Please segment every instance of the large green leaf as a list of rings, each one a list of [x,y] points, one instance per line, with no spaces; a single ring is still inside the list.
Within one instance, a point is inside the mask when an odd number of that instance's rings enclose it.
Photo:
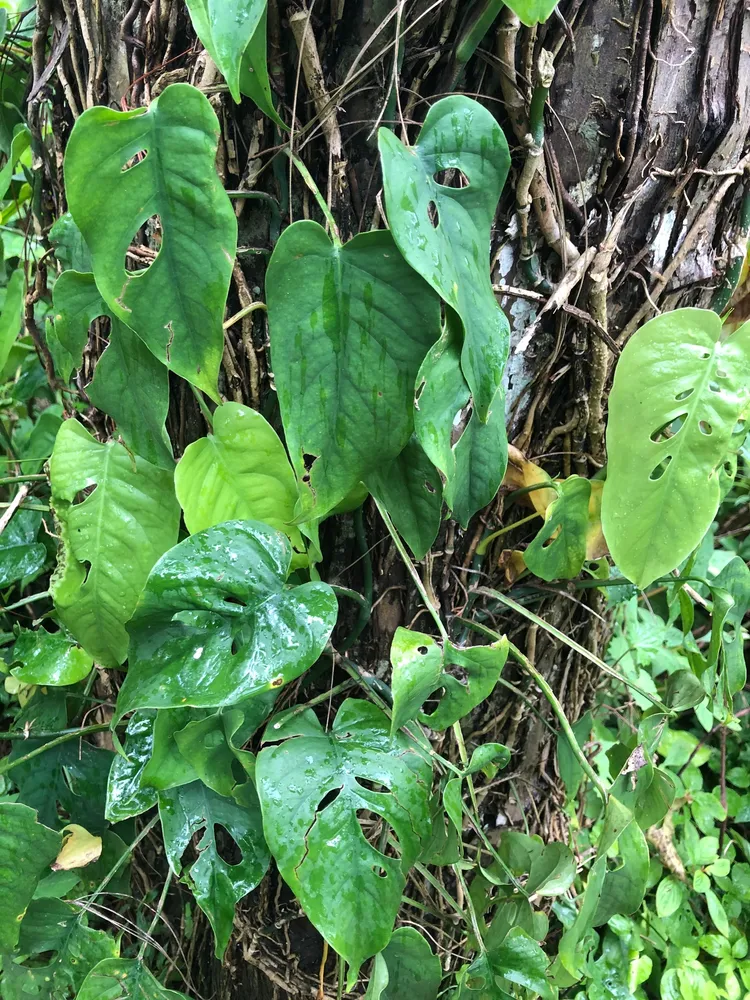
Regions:
[[[190,444],[178,465],[175,475],[175,488],[189,532],[194,533],[222,522],[237,519],[249,519],[261,521],[287,534],[297,549],[304,549],[299,530],[289,523],[294,519],[297,491],[296,481],[284,448],[277,434],[261,414],[249,407],[229,402],[216,409],[213,415],[213,433]]]
[[[196,833],[202,830],[203,834],[197,845],[198,858],[186,872],[186,878],[200,907],[207,915],[214,931],[217,957],[222,957],[231,936],[236,903],[260,883],[270,860],[262,829],[260,810],[252,782],[242,786],[241,801],[221,796],[197,781],[159,794],[159,807],[166,852],[171,866],[178,875],[182,869],[182,856]],[[217,826],[222,827],[232,838],[241,854],[241,861],[236,864],[226,863],[217,847]]]
[[[266,10],[267,0],[185,0],[194,29],[223,76],[235,101],[239,103],[241,99],[240,80],[242,58]]]
[[[362,962],[387,946],[405,884],[406,873],[432,832],[429,799],[432,767],[417,746],[400,732],[391,740],[387,716],[364,700],[347,700],[339,709],[331,730],[326,734],[311,709],[268,725],[265,740],[284,741],[264,748],[257,758],[256,777],[266,838],[282,875],[311,921],[332,947],[349,962],[349,987],[353,985]],[[383,854],[366,840],[357,815],[365,810],[383,817],[398,841],[401,857]]]
[[[524,552],[524,560],[530,572],[546,581],[575,578],[580,573],[586,556],[586,537],[588,526],[588,511],[591,492],[590,481],[577,476],[572,476],[557,485],[558,496],[548,507],[545,514],[545,523]]]
[[[25,279],[24,268],[19,266],[12,273],[7,284],[3,306],[0,315],[0,369],[4,368],[16,339],[21,331],[25,296]]]
[[[301,675],[320,655],[336,621],[337,601],[327,584],[315,582],[292,588],[286,587],[292,548],[285,536],[258,522],[233,520],[192,535],[163,556],[152,571],[137,610],[129,626],[131,642],[129,669],[118,698],[117,718],[137,708],[216,707],[233,704],[250,695],[278,688]]]
[[[372,469],[395,458],[406,445],[412,432],[414,384],[422,359],[439,334],[439,302],[424,281],[403,260],[387,231],[366,232],[343,245],[331,241],[322,227],[312,221],[301,221],[288,228],[278,241],[267,274],[267,291],[273,367],[287,444],[300,485],[301,513],[322,517],[336,506]]]
[[[612,556],[619,570],[642,589],[680,564],[700,542],[710,525],[720,502],[719,471],[727,453],[736,423],[745,416],[750,400],[750,323],[727,338],[719,316],[712,311],[688,308],[661,315],[645,324],[627,343],[618,362],[609,403],[607,442],[609,461],[602,505],[602,525]]]
[[[40,877],[49,873],[45,870],[54,861],[60,849],[62,841],[61,835],[38,822],[36,812],[24,804],[3,802],[0,805],[0,954],[7,954],[15,949],[18,939],[21,921],[32,898]]]
[[[112,959],[102,960],[89,972],[78,993],[76,1000],[187,1000],[185,994],[164,988],[140,959]]]
[[[386,948],[376,956],[365,1000],[436,1000],[442,979],[441,960],[433,953],[428,941],[413,927],[399,927],[393,934]]]
[[[122,445],[116,443],[100,444],[75,420],[67,420],[60,429],[50,462],[51,501],[56,513],[61,539],[59,563],[50,588],[60,620],[77,640],[103,666],[118,666],[127,656],[128,640],[124,625],[129,620],[152,565],[176,541],[179,521],[179,508],[173,494],[172,474],[128,453]],[[78,494],[95,486],[82,502],[75,503]]]
[[[558,0],[508,0],[508,7],[516,13],[520,19],[525,25],[532,26],[547,20],[557,5]]]
[[[10,673],[23,683],[60,686],[76,684],[89,674],[93,665],[93,657],[72,641],[61,631],[52,633],[41,627],[35,631],[22,629],[17,638],[13,649],[12,662],[19,662],[22,666],[14,668]]]
[[[216,382],[223,351],[222,320],[236,246],[237,220],[214,168],[219,124],[205,95],[185,83],[168,86],[147,110],[121,112],[100,106],[89,109],[78,119],[68,142],[65,160],[66,193],[72,214],[90,250],[97,286],[112,313],[132,328],[161,362],[218,400]],[[156,258],[146,272],[125,271],[126,252],[136,233],[152,216],[158,216],[162,229],[162,245]]]
[[[47,557],[46,546],[37,540],[41,517],[37,511],[18,510],[0,536],[0,586],[4,587],[11,583],[26,577],[34,577],[43,567]]]

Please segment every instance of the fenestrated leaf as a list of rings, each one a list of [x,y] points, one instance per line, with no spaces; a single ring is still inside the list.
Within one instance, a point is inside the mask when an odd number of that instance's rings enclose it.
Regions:
[[[5,297],[0,317],[0,369],[4,368],[16,339],[21,331],[21,327],[24,307],[25,285],[24,267],[19,266],[12,273],[8,281]]]
[[[186,84],[172,84],[145,109],[123,112],[100,106],[89,109],[78,119],[69,139],[65,160],[65,183],[70,210],[90,250],[97,285],[111,312],[133,329],[162,363],[218,400],[216,382],[223,349],[222,320],[236,246],[237,220],[214,168],[219,124],[207,98],[198,90]],[[136,233],[152,216],[158,216],[162,229],[162,244],[158,255],[146,272],[125,271],[126,252]]]
[[[508,7],[516,13],[524,25],[532,26],[547,20],[556,6],[559,0],[508,0]]]
[[[54,860],[60,848],[61,835],[38,822],[36,812],[24,804],[3,802],[0,805],[0,953],[5,954],[12,952],[17,944],[21,921],[32,898],[40,877],[48,873],[47,868]]]
[[[224,78],[235,101],[239,103],[241,99],[240,86],[241,60],[266,10],[266,0],[186,0],[193,27]]]
[[[442,979],[442,970],[440,960],[433,952],[427,940],[413,927],[399,927],[393,934],[386,948],[376,956],[365,1000],[436,1000]]]
[[[572,476],[558,484],[559,494],[547,509],[543,526],[524,552],[524,560],[530,572],[546,581],[575,578],[580,572],[586,557],[587,531],[589,527],[588,511],[591,492],[590,481],[577,476]]]
[[[159,807],[166,852],[171,866],[177,874],[182,871],[182,856],[194,835],[202,830],[203,834],[197,846],[198,858],[186,872],[185,877],[200,907],[206,914],[214,931],[217,957],[222,958],[231,934],[236,903],[260,883],[271,859],[264,839],[258,802],[252,783],[242,785],[242,798],[240,802],[218,795],[199,781],[159,793]],[[223,858],[216,846],[216,826],[223,827],[235,842],[242,856],[240,863],[230,865]]]
[[[285,587],[291,559],[291,546],[285,535],[255,521],[229,521],[190,536],[163,556],[152,570],[129,630],[131,642],[128,672],[118,698],[117,718],[137,708],[215,707],[230,705],[253,694],[278,688],[301,675],[320,656],[338,615],[336,598],[327,583],[314,582],[291,588]]]
[[[276,245],[266,279],[273,367],[288,449],[300,486],[301,513],[321,517],[334,508],[372,469],[395,458],[407,444],[413,427],[413,398],[415,377],[426,352],[439,335],[439,302],[426,283],[404,262],[388,231],[365,232],[343,245],[331,242],[323,228],[313,221],[301,221],[287,228]]]
[[[443,656],[442,649],[433,638],[425,634],[398,627],[393,637],[390,655],[393,670],[391,684],[393,696],[393,708],[390,732],[394,733],[404,725],[419,715],[423,703],[440,685],[443,667]]]
[[[40,627],[35,631],[22,629],[16,640],[13,650],[13,662],[20,662],[22,666],[12,669],[11,674],[24,683],[60,686],[76,684],[89,674],[93,665],[93,658],[84,650],[68,638],[63,631],[51,633]]]
[[[60,429],[50,462],[52,498],[62,540],[59,561],[50,589],[60,620],[99,664],[117,667],[127,656],[128,640],[124,625],[130,618],[152,565],[176,541],[180,510],[174,497],[172,474],[128,453],[122,445],[113,442],[98,444],[77,420],[67,420]],[[92,486],[96,487],[80,504],[75,502],[78,493]]]
[[[419,719],[432,729],[444,730],[465,716],[490,695],[498,680],[508,656],[508,640],[504,637],[496,642],[486,646],[460,647],[449,642],[444,651],[444,668],[438,684],[444,691],[435,710],[428,715],[420,713]]]
[[[331,731],[326,734],[311,709],[268,725],[265,740],[284,740],[278,745],[265,747],[257,758],[256,777],[266,837],[281,873],[317,930],[350,965],[348,981],[351,989],[362,962],[387,946],[405,884],[405,875],[431,833],[430,794],[431,766],[416,744],[400,733],[390,738],[388,718],[373,705],[362,700],[347,700],[339,709]],[[400,845],[400,857],[385,856],[366,840],[357,815],[365,809],[383,817]],[[371,790],[370,782],[384,787],[383,791]]]
[[[140,814],[157,804],[157,793],[153,788],[143,785],[142,780],[143,770],[151,758],[153,745],[153,731],[156,712],[142,711],[133,714],[127,724],[125,750],[127,758],[119,754],[114,755],[108,780],[105,813],[106,820],[116,823]]]
[[[43,567],[47,557],[46,546],[36,540],[41,520],[40,512],[28,510],[18,510],[0,536],[0,586],[4,587],[11,583],[24,578],[33,578]]]
[[[175,488],[189,532],[194,533],[222,522],[237,519],[251,519],[260,521],[287,534],[298,551],[304,548],[299,530],[292,525],[298,493],[295,478],[286,453],[278,435],[261,414],[246,406],[228,402],[215,410],[213,416],[213,433],[189,445],[178,465],[175,475]]]
[[[78,993],[76,1000],[188,1000],[184,993],[164,988],[141,960],[116,958],[102,960],[89,972]]]
[[[61,347],[67,353],[66,364],[59,370],[62,377],[68,379],[72,369],[80,367],[82,360],[82,355],[88,339],[88,331],[91,324],[98,316],[112,316],[104,303],[92,273],[67,270],[58,277],[53,288],[54,331]]]
[[[387,509],[397,529],[409,546],[417,560],[424,558],[435,540],[440,526],[442,503],[442,484],[439,474],[425,453],[416,437],[412,436],[403,451],[392,461],[372,471],[365,479],[366,484],[371,492]]]
[[[627,343],[618,362],[609,402],[609,418],[607,430],[608,470],[602,504],[602,525],[613,559],[622,573],[642,588],[680,564],[701,541],[716,512],[720,498],[719,469],[725,457],[737,421],[743,417],[750,402],[750,323],[723,340],[724,329],[718,315],[712,311],[688,308],[664,314],[645,324]]]

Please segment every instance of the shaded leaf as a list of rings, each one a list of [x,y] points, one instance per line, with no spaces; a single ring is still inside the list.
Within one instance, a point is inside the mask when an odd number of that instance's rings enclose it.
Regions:
[[[241,93],[251,98],[262,112],[282,128],[287,127],[276,111],[272,98],[267,66],[267,27],[266,0],[263,0],[264,11],[241,59],[239,85]]]
[[[125,750],[126,758],[119,754],[114,755],[108,779],[105,818],[114,824],[141,814],[158,803],[156,790],[142,784],[143,772],[152,755],[154,722],[156,713],[149,711],[141,711],[133,714],[127,723]]]
[[[16,339],[21,331],[25,300],[25,276],[23,267],[18,266],[11,274],[6,289],[5,297],[0,315],[0,369],[4,368]]]
[[[489,696],[495,686],[507,659],[508,653],[508,640],[504,637],[488,646],[460,647],[449,642],[444,651],[444,669],[439,682],[443,690],[437,708],[429,714],[420,713],[420,721],[437,730],[446,729],[465,716]]]
[[[40,877],[47,873],[45,869],[54,861],[61,844],[60,834],[39,823],[35,811],[23,804],[6,802],[0,802],[0,953],[7,954],[13,951],[18,941],[21,921],[32,898]]]
[[[428,942],[416,929],[409,927],[399,927],[393,934],[386,948],[376,956],[365,1000],[418,1000],[436,1000],[442,979],[441,961],[433,952]]]
[[[266,0],[185,0],[194,29],[224,78],[232,96],[237,103],[241,101],[240,82],[242,58],[261,20],[265,18]],[[262,38],[265,44],[265,31]]]
[[[552,842],[545,846],[541,853],[532,862],[525,890],[530,894],[535,893],[541,896],[556,896],[567,891],[572,884],[576,876],[576,867],[575,860],[569,848],[564,843]]]
[[[76,1000],[187,1000],[185,994],[164,988],[139,959],[126,959],[118,958],[102,960],[89,972],[78,993]]]

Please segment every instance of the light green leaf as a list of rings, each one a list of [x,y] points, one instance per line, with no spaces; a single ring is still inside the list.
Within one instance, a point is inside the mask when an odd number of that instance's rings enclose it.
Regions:
[[[729,593],[735,602],[727,613],[721,638],[727,682],[730,695],[738,693],[745,685],[747,672],[744,656],[744,641],[742,637],[741,624],[750,606],[750,570],[743,559],[735,555],[715,578],[715,585]]]
[[[241,60],[266,10],[266,0],[186,0],[192,23],[197,35],[208,51],[225,80],[232,96],[237,103],[241,101],[240,86]]]
[[[708,889],[705,893],[706,900],[711,920],[722,935],[729,938],[730,928],[726,912],[720,900],[712,890]]]
[[[496,769],[504,768],[510,762],[511,752],[506,746],[494,742],[477,746],[472,753],[471,759],[464,772],[466,774],[472,774],[492,766]]]
[[[256,521],[229,521],[190,536],[162,557],[153,569],[129,629],[131,644],[128,672],[118,698],[117,717],[141,708],[216,707],[231,705],[248,696],[278,688],[298,677],[319,658],[338,615],[336,599],[327,583],[314,582],[291,588],[286,586],[292,549],[287,537]]]
[[[564,843],[552,842],[546,845],[540,855],[536,857],[532,863],[525,889],[529,894],[535,893],[541,896],[556,896],[566,892],[573,882],[576,876],[576,867],[575,860],[569,848]]]
[[[399,927],[393,934],[386,948],[376,956],[374,966],[365,1000],[436,1000],[442,979],[441,961],[433,952],[428,942],[416,929],[409,927]]]
[[[182,869],[182,856],[194,836],[202,829],[203,833],[197,846],[198,858],[186,872],[185,877],[200,907],[206,914],[214,931],[217,957],[222,957],[232,934],[235,904],[260,883],[268,866],[269,856],[263,834],[258,800],[251,782],[243,786],[243,796],[240,802],[218,795],[200,781],[159,793],[159,810],[167,856],[174,871],[179,874]],[[231,865],[224,861],[216,845],[216,825],[223,827],[235,842],[242,856],[240,863]]]
[[[363,961],[385,948],[389,941],[409,869],[432,832],[429,799],[432,768],[416,745],[400,732],[390,739],[388,718],[373,705],[362,700],[347,700],[339,709],[330,733],[325,733],[311,709],[268,726],[265,739],[284,741],[264,748],[257,757],[256,777],[266,837],[282,876],[296,896],[309,919],[328,942],[349,964],[349,989]],[[399,857],[383,854],[366,840],[357,815],[363,809],[381,816],[391,828],[399,846]]]
[[[655,903],[657,915],[662,918],[670,917],[680,909],[687,895],[687,887],[683,882],[670,875],[662,879],[657,887]]]
[[[515,12],[523,23],[528,26],[533,26],[547,20],[557,5],[557,0],[508,0],[508,7]]]
[[[19,803],[1,802],[0,807],[0,953],[7,954],[13,951],[18,941],[20,925],[41,876],[48,874],[48,868],[59,852],[62,840],[61,835],[38,822],[36,811]]]
[[[490,695],[496,684],[507,659],[508,651],[508,640],[504,637],[495,643],[485,646],[459,647],[449,642],[444,651],[444,668],[458,667],[466,679],[460,679],[445,668],[438,684],[444,691],[435,710],[428,715],[420,713],[419,720],[437,731],[447,729],[470,712]]]
[[[89,327],[96,318],[104,315],[108,316],[112,315],[104,303],[92,273],[84,273],[73,270],[66,270],[58,277],[53,289],[54,331],[61,348],[67,353],[64,367],[60,368],[59,374],[65,379],[69,378],[72,370],[81,366],[83,351],[87,343]]]
[[[61,631],[52,633],[41,627],[35,631],[22,629],[16,640],[13,650],[13,662],[20,662],[22,665],[11,670],[12,675],[25,684],[37,684],[55,686],[63,686],[75,684],[84,679],[90,672],[93,665],[93,658],[84,650],[72,641]]]
[[[635,912],[640,906],[643,900],[648,882],[649,864],[649,852],[645,837],[638,823],[633,820],[618,836],[618,849],[621,861],[619,866],[606,872],[598,905],[593,920],[593,927],[606,923],[614,914],[629,914]]]
[[[343,246],[332,242],[322,227],[308,220],[291,225],[277,242],[266,279],[273,367],[288,449],[300,486],[301,513],[321,517],[331,511],[371,470],[396,458],[409,441],[413,426],[414,381],[423,358],[439,334],[439,301],[422,279],[403,260],[387,230],[362,233]]]
[[[164,988],[139,959],[106,959],[97,964],[88,974],[79,991],[76,1000],[187,1000],[185,994]]]
[[[535,575],[548,582],[559,579],[574,579],[580,572],[586,557],[586,538],[588,526],[588,510],[591,491],[590,481],[577,476],[572,476],[558,485],[559,494],[547,509],[543,526],[524,552],[524,560],[529,570]]]
[[[23,155],[31,146],[31,134],[26,124],[21,124],[15,129],[7,161],[0,172],[0,200],[6,198],[11,184],[16,166]]]
[[[175,488],[189,532],[195,533],[224,521],[246,519],[261,521],[287,534],[297,550],[303,550],[304,546],[299,530],[290,523],[294,518],[297,495],[296,481],[284,448],[277,434],[260,413],[246,406],[228,402],[216,409],[213,415],[213,433],[190,444],[178,465],[175,475]]]
[[[50,589],[60,620],[99,664],[117,667],[127,656],[128,640],[124,625],[129,620],[153,563],[176,541],[180,512],[174,496],[171,474],[129,454],[120,443],[98,444],[78,421],[68,420],[60,428],[50,462],[51,502],[55,510],[61,538],[59,562]],[[79,492],[95,487],[82,502],[75,502]]]
[[[4,368],[16,339],[21,331],[24,312],[25,288],[25,281],[24,268],[19,266],[12,273],[8,281],[3,306],[0,315],[0,369]]]
[[[90,250],[97,285],[111,312],[133,329],[160,361],[218,401],[216,382],[223,351],[222,318],[235,255],[237,226],[235,215],[214,168],[219,124],[206,96],[186,83],[170,85],[147,109],[122,112],[100,106],[89,109],[77,121],[68,143],[65,160],[66,193],[72,214]],[[162,229],[162,246],[148,270],[128,273],[124,266],[126,252],[136,233],[152,216],[158,216]],[[135,163],[136,154],[146,154]]]
[[[393,696],[393,708],[390,732],[394,733],[410,721],[418,716],[423,703],[439,687],[443,669],[443,653],[441,648],[431,636],[399,627],[394,634],[390,654],[393,669],[391,684]]]
[[[725,339],[720,317],[712,311],[690,308],[667,313],[648,322],[627,343],[618,362],[609,403],[607,442],[609,464],[602,505],[602,525],[612,556],[620,571],[642,589],[680,564],[700,542],[710,525],[720,502],[719,468],[725,458],[736,423],[742,418],[750,402],[750,323]]]

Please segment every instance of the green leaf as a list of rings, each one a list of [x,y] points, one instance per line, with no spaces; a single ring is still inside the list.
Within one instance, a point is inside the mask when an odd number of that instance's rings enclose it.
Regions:
[[[11,184],[16,166],[23,155],[31,147],[31,134],[26,124],[21,124],[15,129],[7,161],[0,172],[0,200],[6,198]]]
[[[730,594],[734,601],[726,616],[721,637],[726,675],[730,696],[738,693],[745,685],[747,675],[744,654],[744,641],[742,637],[741,625],[745,615],[750,607],[750,570],[742,557],[734,556],[715,578],[714,584]]]
[[[163,556],[152,570],[129,630],[131,642],[128,672],[118,698],[117,717],[141,708],[216,707],[231,705],[252,694],[274,690],[299,677],[320,655],[336,622],[337,602],[328,584],[314,582],[291,588],[286,587],[292,551],[287,537],[258,522],[229,521],[190,536]]]
[[[110,823],[117,823],[141,814],[157,804],[157,791],[143,784],[142,779],[144,769],[152,757],[154,724],[156,713],[149,711],[141,711],[133,714],[129,720],[126,731],[125,757],[119,754],[114,755],[108,780],[105,816]]]
[[[91,323],[99,317],[112,315],[104,303],[92,273],[84,273],[73,270],[66,270],[58,277],[53,289],[54,331],[60,346],[66,353],[64,366],[60,368],[59,372],[63,378],[68,379],[72,370],[81,366],[83,352],[88,340],[88,333]]]
[[[362,233],[343,246],[330,240],[324,229],[313,221],[301,221],[289,227],[276,244],[266,281],[273,367],[288,449],[300,486],[301,513],[321,517],[331,511],[372,469],[395,459],[409,441],[413,426],[414,384],[422,359],[439,334],[439,302],[424,281],[403,260],[387,230]]]
[[[224,521],[246,519],[261,521],[286,534],[298,550],[303,550],[304,546],[299,530],[289,523],[294,519],[297,491],[296,481],[284,448],[277,434],[260,413],[248,407],[229,402],[217,408],[213,415],[213,433],[189,445],[177,467],[175,475],[175,488],[189,532],[195,533]]]
[[[428,715],[420,713],[419,720],[437,731],[447,729],[470,712],[489,696],[495,687],[507,659],[508,651],[508,640],[504,637],[488,646],[460,647],[448,643],[444,651],[444,670],[438,684],[444,691],[435,710]],[[459,669],[465,679],[460,679],[448,670],[452,667]]]
[[[647,888],[649,868],[649,850],[642,830],[637,822],[633,821],[618,835],[618,848],[621,861],[619,867],[607,870],[604,879],[598,906],[593,919],[593,927],[606,923],[614,914],[629,914],[635,912],[641,905]]]
[[[75,995],[89,971],[103,959],[118,957],[119,945],[109,933],[86,926],[83,915],[78,908],[58,899],[42,899],[32,902],[22,923],[19,945],[19,953],[32,959],[34,964],[26,965],[4,960],[1,990],[3,1000],[57,1000]],[[54,952],[52,959],[45,964],[39,964],[44,953]]]
[[[730,928],[726,912],[720,900],[712,890],[708,889],[705,894],[709,913],[712,921],[722,935],[729,938]]]
[[[557,761],[559,773],[565,787],[567,801],[571,801],[577,796],[583,777],[583,771],[577,759],[574,755],[566,737],[561,733],[557,739]],[[588,742],[593,724],[591,713],[587,712],[571,727],[579,747],[583,747]]]
[[[61,835],[38,822],[36,811],[20,803],[0,802],[0,954],[7,954],[14,950],[18,941],[20,925],[40,878],[55,859],[60,849],[62,840]]]
[[[347,699],[339,709],[330,733],[325,733],[311,709],[268,725],[265,738],[284,742],[263,748],[257,759],[256,776],[266,838],[283,877],[318,931],[349,964],[349,989],[363,961],[387,947],[408,873],[431,832],[430,800],[431,766],[417,746],[401,733],[389,737],[389,719],[371,703]],[[399,856],[383,854],[366,840],[357,815],[365,810],[383,817],[398,842]]]
[[[504,768],[510,762],[511,752],[506,746],[494,742],[477,746],[472,753],[471,759],[464,772],[468,775],[484,770],[492,765],[497,769]]]
[[[420,445],[414,434],[405,447],[396,458],[366,475],[365,480],[368,489],[387,509],[397,529],[411,549],[416,560],[422,560],[434,542],[440,527],[443,489],[440,476]]]
[[[558,0],[508,0],[508,7],[515,12],[523,23],[528,26],[533,26],[547,20],[557,5]]]
[[[10,355],[11,350],[21,330],[24,312],[25,294],[25,279],[24,268],[19,266],[12,273],[7,284],[4,302],[0,316],[0,369],[4,368]]]
[[[100,665],[117,666],[127,657],[128,639],[124,624],[129,620],[153,563],[176,541],[179,521],[179,508],[173,494],[172,474],[132,456],[118,443],[99,444],[76,420],[68,420],[60,428],[50,462],[51,503],[55,510],[61,538],[59,561],[50,589],[61,622]],[[96,487],[81,503],[74,502],[79,492]]]
[[[157,712],[153,727],[151,758],[141,772],[141,786],[164,791],[199,780],[198,775],[191,762],[181,754],[174,735],[191,721],[204,717],[205,710],[190,708],[176,708]]]
[[[456,829],[460,834],[463,828],[462,780],[459,776],[451,779],[447,782],[443,791],[443,803],[446,813]]]
[[[76,1000],[187,1000],[185,994],[164,988],[139,959],[106,959],[97,964],[88,974],[79,991]]]
[[[199,905],[207,916],[214,931],[217,957],[222,958],[231,935],[236,903],[260,883],[268,867],[269,856],[263,833],[258,802],[252,783],[243,786],[243,797],[240,802],[218,795],[200,781],[159,793],[159,810],[167,856],[174,871],[179,874],[182,868],[182,856],[194,836],[203,829],[203,834],[197,845],[198,858],[186,872],[185,877]],[[232,838],[241,854],[241,862],[229,865],[223,858],[217,847],[216,826],[222,827]]]
[[[393,696],[393,708],[390,733],[396,733],[400,728],[419,715],[423,702],[439,687],[443,669],[443,653],[441,648],[431,636],[398,626],[393,638],[390,653],[393,670],[391,684]]]
[[[399,927],[393,934],[386,948],[376,956],[374,966],[365,1000],[436,1000],[442,979],[441,961],[433,952],[428,942],[416,929],[409,927]]]
[[[56,259],[62,264],[63,268],[89,274],[92,270],[91,254],[83,237],[70,212],[66,212],[57,219],[50,229],[48,236],[49,242],[53,246]]]
[[[498,946],[477,959],[464,971],[460,979],[458,998],[482,1000],[498,1000],[509,996],[510,983],[523,987],[548,1000],[553,1000],[555,994],[548,981],[546,972],[549,960],[537,942],[519,927],[513,927]],[[503,988],[498,985],[497,980],[507,980]]]
[[[47,551],[45,545],[36,541],[41,520],[40,514],[36,511],[18,510],[0,536],[0,586],[4,587],[15,581],[36,576],[43,567],[47,557]]]
[[[535,575],[548,582],[559,579],[574,579],[580,572],[586,557],[586,538],[588,526],[588,510],[591,491],[590,482],[577,476],[572,476],[558,485],[559,492],[557,497],[547,508],[544,525],[524,552],[524,560],[529,570]]]
[[[241,93],[251,98],[262,112],[282,128],[288,128],[276,111],[272,98],[267,67],[267,27],[266,0],[263,0],[264,11],[241,59],[239,86]]]
[[[275,698],[275,692],[269,692],[264,699],[257,697],[248,702],[248,712],[239,706],[212,714],[202,720],[190,722],[181,730],[175,733],[175,741],[185,759],[191,762],[200,779],[218,794],[230,797],[238,794],[238,785],[244,785],[250,772],[254,772],[254,754],[238,749],[252,734],[269,711]],[[256,716],[248,727],[247,714]]]
[[[22,629],[16,640],[13,650],[13,662],[19,662],[23,665],[11,670],[12,675],[25,684],[36,684],[56,686],[63,686],[75,684],[87,677],[93,665],[93,658],[79,646],[73,642],[61,630],[53,634],[40,627],[37,631]]]
[[[186,83],[170,85],[148,108],[121,113],[102,106],[90,108],[78,119],[68,142],[65,160],[65,185],[71,212],[91,252],[96,284],[112,313],[132,328],[160,361],[218,401],[216,382],[223,351],[222,319],[235,254],[237,226],[234,212],[214,168],[219,124],[206,96]],[[136,233],[152,216],[158,216],[162,229],[162,244],[158,255],[146,272],[127,272],[124,267],[126,252]],[[138,162],[132,162],[136,154],[146,154]]]
[[[241,60],[266,10],[266,0],[185,0],[194,29],[224,78],[232,96],[237,103],[241,101],[240,86]]]
[[[657,915],[661,918],[666,918],[671,916],[679,910],[687,896],[687,888],[683,882],[670,875],[662,879],[658,885],[655,898]]]
[[[535,893],[541,896],[556,896],[566,892],[573,882],[576,876],[576,867],[575,860],[569,848],[564,843],[552,842],[545,846],[541,854],[536,857],[532,863],[526,886],[527,894]]]
[[[23,469],[25,474],[29,475],[38,474],[51,454],[57,434],[61,425],[62,407],[57,404],[50,404],[39,416],[33,428],[23,451]]]
[[[668,677],[664,703],[677,712],[684,711],[701,703],[705,697],[705,692],[700,680],[688,669],[676,671]]]
[[[620,571],[642,589],[676,567],[697,547],[712,522],[720,500],[718,469],[724,459],[737,421],[743,416],[750,401],[750,323],[722,341],[724,328],[716,312],[691,308],[664,314],[645,324],[626,345],[619,359],[610,396],[607,435],[609,464],[602,505],[602,525],[611,554]]]

